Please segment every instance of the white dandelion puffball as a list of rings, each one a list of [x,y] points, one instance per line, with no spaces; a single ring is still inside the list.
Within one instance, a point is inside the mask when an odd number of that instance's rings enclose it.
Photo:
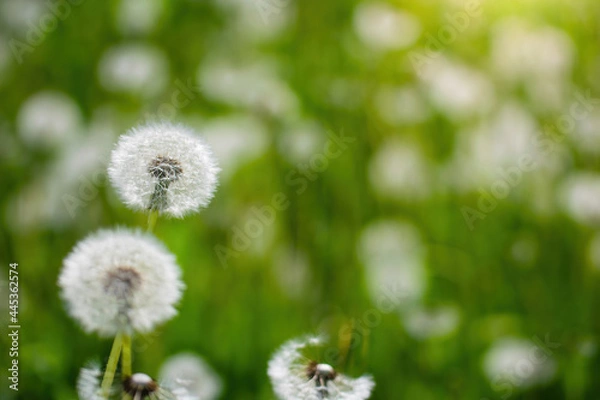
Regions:
[[[533,341],[520,338],[503,338],[495,342],[485,355],[483,361],[483,369],[486,376],[492,384],[505,383],[510,383],[519,388],[527,388],[549,382],[555,375],[557,368],[556,363],[549,349],[541,348]]]
[[[404,323],[407,333],[413,338],[417,340],[424,340],[447,337],[456,332],[460,323],[460,313],[456,307],[448,306],[442,306],[435,308],[428,309],[421,307],[416,307],[408,311],[404,316]]]
[[[48,148],[57,147],[65,143],[70,139],[77,135],[81,129],[82,121],[81,111],[75,101],[65,94],[51,90],[45,90],[37,93],[28,98],[21,107],[18,114],[17,122],[19,134],[22,140],[29,145],[41,148]]]
[[[120,137],[118,144],[112,153],[108,171],[109,177],[124,203],[134,210],[155,210],[172,217],[181,218],[186,214],[207,206],[214,194],[217,184],[217,174],[219,170],[208,145],[190,129],[184,126],[167,123],[145,125],[132,129]]]
[[[82,368],[77,379],[76,387],[79,399],[92,400],[102,400],[103,398],[101,391],[101,382],[103,373],[99,366],[95,364],[92,364],[87,367]]]
[[[426,265],[427,251],[427,246],[418,227],[407,221],[384,220],[371,222],[361,233],[357,246],[358,255],[365,267],[367,282],[372,299],[376,302],[389,301],[396,307],[400,309],[405,309],[420,302],[428,286]]]
[[[116,18],[117,25],[120,31],[125,34],[136,35],[148,34],[155,28],[165,9],[165,5],[163,0],[121,0],[118,7]]]
[[[58,282],[70,313],[89,332],[96,332],[102,336],[113,336],[120,332],[149,332],[158,324],[166,321],[178,313],[174,307],[181,297],[184,286],[180,278],[181,271],[173,255],[153,236],[137,231],[119,230],[102,230],[91,235],[77,244],[73,251],[65,258]]]
[[[563,208],[571,218],[580,223],[585,225],[596,226],[600,225],[600,204],[597,202],[600,195],[600,175],[588,171],[573,173],[569,175],[559,189],[559,199],[562,203]]]
[[[280,400],[316,400],[327,398],[341,400],[361,400],[368,399],[375,385],[371,376],[365,375],[355,379],[350,378],[339,373],[330,365],[305,358],[301,353],[302,349],[308,346],[317,346],[322,344],[323,339],[319,337],[310,337],[302,339],[295,339],[287,342],[277,351],[271,359],[268,366],[268,373],[276,394]]]
[[[361,40],[372,49],[381,50],[395,50],[409,47],[415,43],[421,34],[421,24],[417,17],[407,12],[401,11],[390,5],[378,2],[362,2],[357,6],[354,16],[354,29]]]
[[[401,201],[418,201],[429,197],[434,189],[433,169],[420,147],[413,143],[406,143],[396,139],[388,139],[380,145],[369,164],[369,180],[375,192],[384,198]]]
[[[172,386],[186,389],[187,393],[192,396],[197,400],[213,400],[219,397],[222,390],[222,383],[220,378],[208,364],[203,359],[196,355],[191,353],[181,353],[171,357],[163,364],[159,373],[159,380],[168,386]]]
[[[127,93],[147,98],[157,95],[167,86],[169,79],[169,67],[168,58],[162,50],[147,44],[133,42],[114,46],[108,49],[101,58],[98,69],[98,75],[100,83],[107,91],[118,93]]]

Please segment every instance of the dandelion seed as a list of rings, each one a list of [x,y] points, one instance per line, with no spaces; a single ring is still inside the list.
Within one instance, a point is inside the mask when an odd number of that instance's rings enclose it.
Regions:
[[[308,346],[316,346],[322,344],[322,337],[310,337],[302,340],[295,339],[288,342],[281,347],[270,360],[268,368],[268,374],[274,387],[274,391],[281,400],[320,400],[325,399],[348,400],[361,400],[368,399],[375,384],[372,377],[366,375],[355,379],[350,378],[337,372],[331,365],[308,359],[302,355],[301,350]]]
[[[155,210],[167,215],[179,218],[208,205],[213,196],[217,183],[217,174],[219,170],[208,146],[190,129],[183,126],[166,123],[160,123],[134,128],[121,137],[111,156],[111,161],[108,169],[110,180],[116,188],[125,204],[135,210]]]
[[[189,395],[198,400],[212,400],[218,398],[222,390],[222,383],[220,378],[206,362],[198,356],[190,353],[182,353],[171,357],[165,362],[161,368],[159,375],[160,381],[164,383],[166,387],[174,387],[174,393],[178,393],[181,389],[185,389]]]
[[[177,313],[174,306],[180,298],[184,286],[180,279],[180,270],[173,255],[167,251],[161,243],[151,236],[137,231],[121,230],[102,230],[81,241],[65,259],[59,281],[63,297],[67,303],[71,315],[80,322],[87,332],[96,332],[102,336],[114,336],[120,332],[148,332],[156,325],[169,319]]]

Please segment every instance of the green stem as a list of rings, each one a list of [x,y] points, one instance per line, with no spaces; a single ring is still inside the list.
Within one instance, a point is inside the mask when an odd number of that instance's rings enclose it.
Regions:
[[[150,210],[149,213],[148,218],[148,222],[147,231],[151,233],[154,229],[158,218],[158,211],[154,210]]]
[[[131,342],[131,335],[127,334],[122,334],[122,372],[123,378],[131,377],[132,373],[132,365]]]
[[[101,387],[103,397],[108,399],[110,394],[110,389],[112,385],[117,367],[122,345],[122,334],[117,334],[114,340],[113,344],[102,382]]]

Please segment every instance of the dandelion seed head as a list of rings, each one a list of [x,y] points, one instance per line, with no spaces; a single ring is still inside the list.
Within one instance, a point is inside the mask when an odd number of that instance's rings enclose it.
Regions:
[[[159,375],[160,380],[165,386],[172,387],[178,387],[177,393],[184,391],[190,396],[197,400],[213,400],[219,397],[222,391],[222,381],[215,371],[200,357],[191,353],[181,353],[171,357],[165,361],[161,368]]]
[[[559,189],[559,199],[562,203],[563,208],[571,218],[580,223],[585,225],[596,226],[600,225],[600,204],[598,201],[600,194],[600,175],[589,172],[578,172],[568,176]]]
[[[556,372],[557,368],[555,360],[550,356],[543,358],[531,357],[532,350],[537,349],[536,345],[533,341],[520,338],[502,338],[495,342],[485,355],[483,361],[483,369],[485,374],[489,381],[493,383],[502,380],[513,385],[515,388],[527,388],[548,382],[553,378]]]
[[[168,84],[169,70],[168,59],[162,50],[149,45],[138,43],[126,43],[109,48],[102,57],[99,64],[98,75],[100,83],[107,91],[118,93],[127,93],[146,98],[152,97],[160,93]]]
[[[22,140],[29,145],[41,148],[54,148],[65,144],[68,140],[73,139],[81,128],[81,124],[82,118],[80,110],[76,103],[68,96],[59,92],[49,90],[37,93],[28,98],[20,108],[17,122],[19,134]]]
[[[79,399],[86,400],[102,400],[101,389],[102,370],[100,368],[97,364],[90,364],[90,365],[81,369],[77,381],[76,386]]]
[[[169,216],[180,218],[189,213],[194,212],[208,205],[214,194],[217,184],[217,174],[219,170],[209,147],[190,129],[183,126],[166,123],[146,125],[132,129],[121,137],[112,153],[108,171],[110,180],[126,205],[135,210],[156,210]]]
[[[317,336],[291,340],[284,344],[274,355],[269,362],[268,373],[277,396],[282,400],[314,400],[327,399],[350,400],[361,400],[368,399],[375,384],[372,377],[366,375],[355,379],[346,376],[337,372],[331,365],[308,359],[302,355],[302,350],[309,346],[317,346],[323,344],[323,338]]]
[[[416,340],[425,340],[437,338],[447,337],[455,333],[459,326],[461,317],[459,311],[454,307],[448,306],[427,309],[422,307],[416,307],[408,311],[404,316],[404,324],[408,334]]]
[[[151,395],[156,392],[159,388],[158,384],[149,376],[143,373],[135,373],[130,377],[126,378],[123,383],[123,391],[134,399],[141,398],[145,398]]]
[[[383,51],[400,49],[409,47],[414,44],[421,34],[421,24],[417,17],[407,12],[398,10],[392,6],[385,3],[375,2],[362,2],[357,6],[354,16],[354,28],[357,34],[362,41],[371,48]]]
[[[267,150],[270,144],[270,140],[267,129],[261,121],[249,114],[241,114],[220,118],[212,119],[202,126],[203,136],[210,146],[219,162],[221,179],[226,180],[247,163],[261,157]]]
[[[164,12],[165,5],[163,0],[121,0],[117,12],[116,18],[117,25],[120,31],[125,34],[132,35],[148,34],[154,30]]]
[[[389,198],[394,200],[413,201],[422,200],[430,196],[434,186],[432,169],[419,146],[411,143],[405,143],[395,139],[389,139],[382,144],[373,157],[369,165],[369,180],[376,193],[384,198]]]
[[[95,332],[102,336],[113,336],[121,331],[148,332],[156,325],[169,319],[176,314],[175,305],[179,300],[184,286],[180,279],[180,270],[173,255],[166,250],[163,245],[150,235],[139,231],[119,230],[103,230],[91,235],[77,244],[73,251],[65,258],[59,280],[59,285],[72,317],[79,321],[86,331]]]
[[[293,116],[297,115],[298,101],[297,96],[287,83],[280,76],[278,63],[270,59],[261,59],[257,61],[249,61],[242,64],[225,59],[215,58],[202,64],[198,72],[197,79],[203,90],[203,94],[212,101],[222,102],[237,107],[246,108],[254,111],[265,112],[274,116]]]
[[[427,252],[427,246],[418,227],[407,221],[381,220],[370,223],[362,232],[357,246],[358,255],[365,266],[367,280],[373,301],[378,301],[382,298],[391,298],[395,306],[403,309],[420,302],[427,288],[427,273],[425,263]]]

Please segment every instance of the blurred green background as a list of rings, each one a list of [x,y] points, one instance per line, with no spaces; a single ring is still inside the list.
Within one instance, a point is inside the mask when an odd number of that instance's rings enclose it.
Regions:
[[[274,399],[265,368],[271,355],[284,341],[307,333],[328,332],[331,343],[321,356],[347,375],[373,374],[377,384],[372,399],[596,399],[600,397],[600,358],[598,354],[600,246],[600,70],[600,3],[593,1],[422,1],[150,0],[70,1],[4,0],[0,3],[0,149],[2,322],[7,318],[8,263],[20,263],[20,389],[17,395],[7,389],[7,322],[1,328],[2,399],[74,399],[77,371],[90,360],[106,361],[111,342],[84,333],[67,315],[56,284],[62,260],[79,240],[99,228],[120,225],[145,227],[145,216],[125,209],[106,180],[105,169],[110,151],[119,134],[145,121],[164,119],[190,124],[212,144],[222,168],[218,193],[206,211],[182,220],[159,220],[155,233],[179,259],[187,286],[178,316],[147,337],[135,337],[134,369],[155,376],[165,358],[182,350],[200,354],[224,380],[223,399]],[[256,210],[273,204],[275,197],[287,200],[271,221],[257,223]],[[324,151],[335,136],[350,138],[334,157]]]

